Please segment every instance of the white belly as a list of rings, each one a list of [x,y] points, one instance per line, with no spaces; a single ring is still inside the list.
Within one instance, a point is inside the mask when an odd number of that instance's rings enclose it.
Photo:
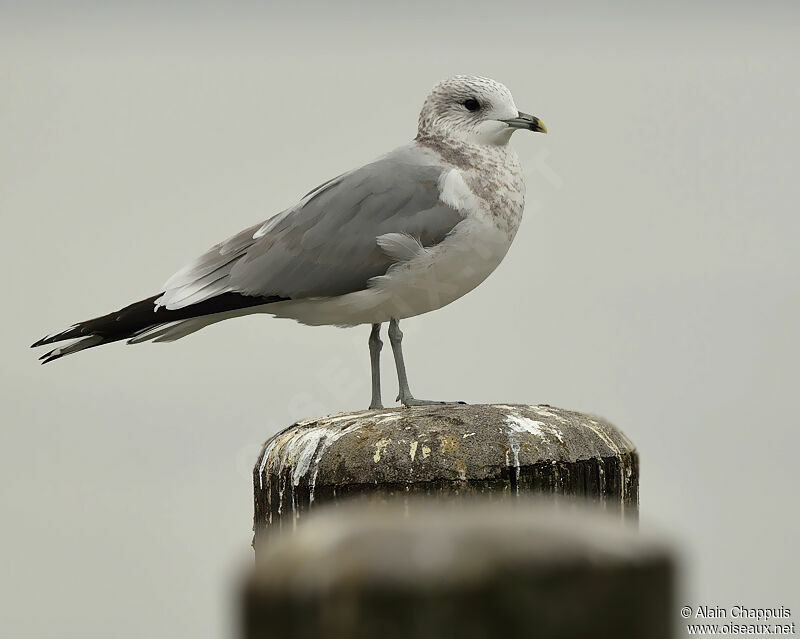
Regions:
[[[422,251],[410,260],[393,265],[386,274],[372,279],[366,290],[329,298],[314,298],[287,301],[269,305],[264,310],[278,317],[291,318],[305,324],[350,326],[367,323],[378,323],[410,317],[438,309],[466,294],[483,281],[495,269],[505,256],[513,238],[490,222],[474,218],[468,218],[462,222],[438,245]]]

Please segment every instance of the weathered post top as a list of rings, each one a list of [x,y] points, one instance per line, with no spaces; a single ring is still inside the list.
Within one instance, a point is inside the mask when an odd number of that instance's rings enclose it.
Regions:
[[[632,442],[620,431],[604,419],[545,405],[443,405],[363,411],[298,422],[267,440],[254,469],[256,538],[269,526],[295,525],[296,519],[315,504],[353,496],[386,497],[398,494],[417,494],[459,496],[490,493],[501,498],[512,498],[526,493],[548,493],[587,497],[626,516],[636,515],[638,504],[638,456]]]

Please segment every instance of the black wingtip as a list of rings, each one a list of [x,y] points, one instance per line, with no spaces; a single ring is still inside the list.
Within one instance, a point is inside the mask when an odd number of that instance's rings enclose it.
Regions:
[[[57,348],[53,350],[46,353],[38,358],[42,365],[49,363],[60,358],[64,356],[64,354],[60,352],[62,350]]]
[[[60,332],[48,335],[31,344],[31,348],[36,348],[45,345],[54,343],[68,339],[71,339],[80,336],[80,324],[76,324]]]
[[[73,339],[80,341],[54,349],[39,358],[43,364],[86,349],[131,337],[150,327],[183,320],[282,301],[289,298],[274,296],[255,297],[233,292],[227,292],[181,309],[169,310],[163,307],[154,307],[154,303],[160,294],[129,305],[115,312],[96,318],[75,324],[60,332],[47,336],[31,344],[33,348]]]

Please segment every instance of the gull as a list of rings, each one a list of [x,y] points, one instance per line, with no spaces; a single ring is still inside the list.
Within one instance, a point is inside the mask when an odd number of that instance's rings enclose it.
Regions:
[[[382,408],[380,373],[381,327],[386,322],[398,378],[398,399],[404,407],[437,403],[412,396],[402,350],[400,320],[436,310],[465,295],[489,276],[504,258],[517,232],[524,209],[525,188],[519,159],[508,143],[515,130],[547,132],[539,118],[520,112],[505,85],[485,77],[458,75],[437,83],[423,103],[415,139],[370,163],[329,180],[306,194],[297,204],[219,243],[171,276],[158,294],[103,316],[78,323],[34,343],[32,347],[76,339],[39,357],[43,364],[83,350],[125,339],[130,343],[175,341],[215,322],[260,312],[310,325],[372,325],[368,341],[371,369],[371,409]]]

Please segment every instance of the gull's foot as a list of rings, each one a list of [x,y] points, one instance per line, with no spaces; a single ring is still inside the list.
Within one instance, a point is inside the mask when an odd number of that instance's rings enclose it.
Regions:
[[[368,411],[369,410],[380,410],[384,408],[383,404],[379,402],[376,403],[374,402],[369,405]]]
[[[467,402],[459,401],[441,401],[418,399],[411,397],[407,397],[403,398],[399,397],[396,399],[405,407],[419,406],[436,405],[447,405],[449,404],[454,405],[456,404],[465,405]]]

